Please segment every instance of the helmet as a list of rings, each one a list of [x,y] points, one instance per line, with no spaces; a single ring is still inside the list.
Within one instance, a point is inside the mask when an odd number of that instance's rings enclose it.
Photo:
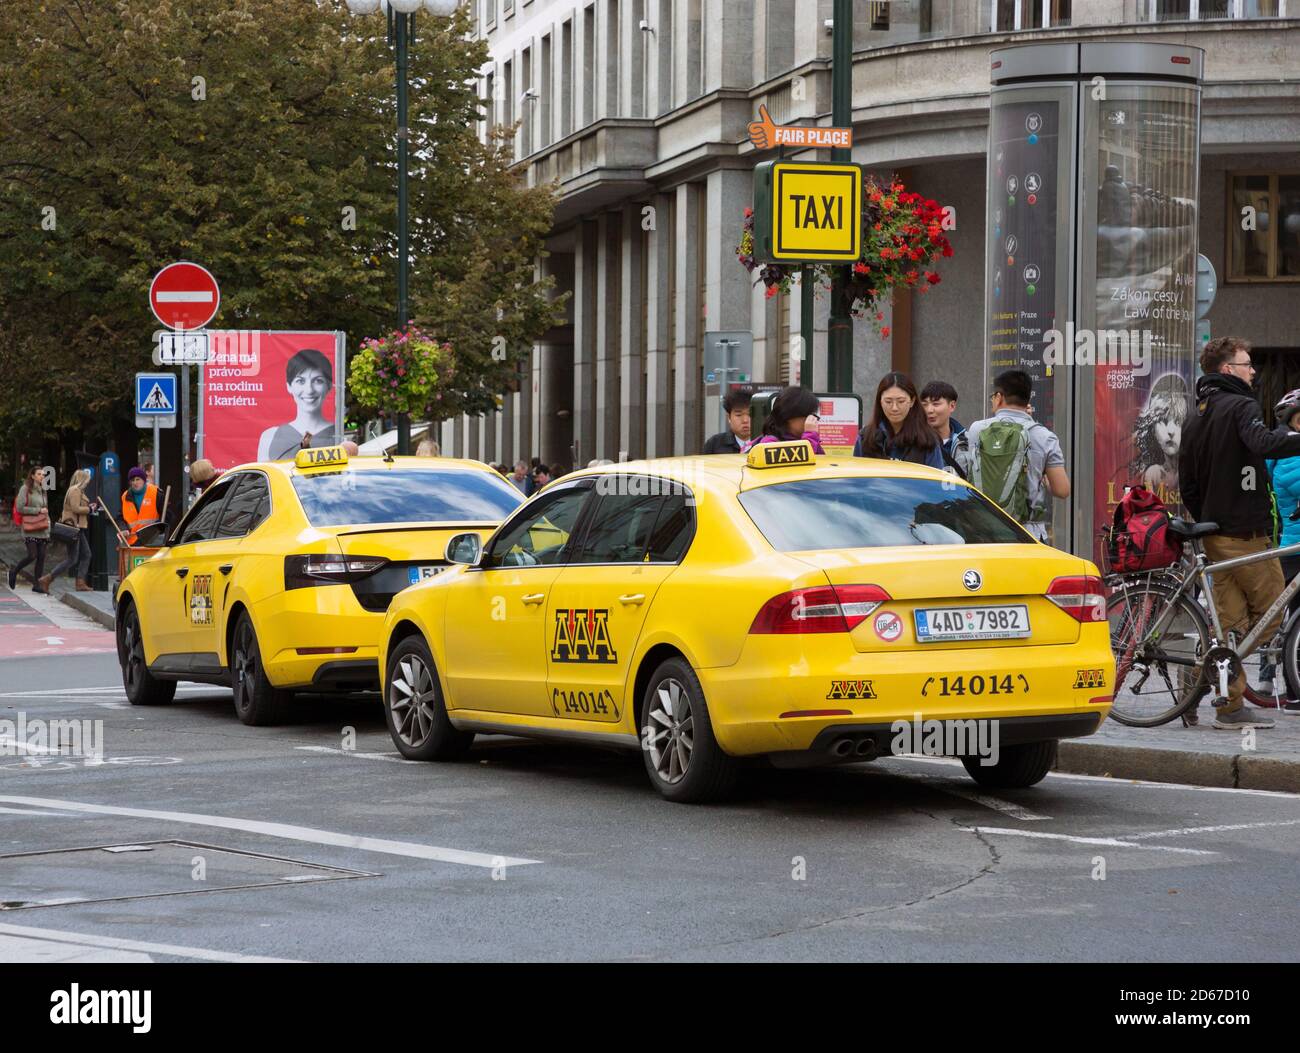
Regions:
[[[1275,418],[1279,424],[1289,425],[1292,417],[1300,410],[1300,389],[1294,389],[1282,397],[1274,407]]]

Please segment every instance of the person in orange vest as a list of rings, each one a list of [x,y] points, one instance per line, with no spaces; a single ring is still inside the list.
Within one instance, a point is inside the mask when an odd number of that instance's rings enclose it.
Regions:
[[[128,545],[135,545],[137,538],[137,534],[140,529],[159,520],[158,501],[158,487],[148,482],[146,471],[139,467],[133,467],[128,473],[128,489],[122,493],[122,517],[126,524]]]

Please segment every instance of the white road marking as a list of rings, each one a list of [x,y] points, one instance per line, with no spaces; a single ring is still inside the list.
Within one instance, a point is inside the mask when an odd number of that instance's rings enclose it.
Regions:
[[[1175,853],[1207,856],[1220,854],[1213,851],[1192,849],[1167,846],[1138,844],[1130,840],[1123,840],[1111,837],[1088,837],[1010,828],[976,827],[960,827],[967,832],[986,834],[1017,836],[1031,838],[1057,840],[1080,844],[1115,847],[1137,848],[1145,850],[1166,851]]]
[[[0,693],[0,698],[18,698],[29,699],[52,698],[92,698],[96,696],[115,695],[121,702],[104,702],[95,704],[110,707],[123,704],[132,709],[126,701],[121,684],[109,687],[43,689]],[[187,695],[229,692],[229,689],[216,685],[208,685],[193,683],[180,683],[177,688],[177,693]]]
[[[248,832],[278,838],[413,858],[488,868],[518,866],[541,862],[536,860],[347,834],[281,823],[201,814],[110,806],[45,798],[2,795],[0,804],[29,805],[75,812],[157,820]]]
[[[0,924],[0,935],[76,944],[88,947],[117,949],[150,954],[158,954],[207,961],[235,963],[298,963],[293,960],[216,951],[198,948],[165,944],[7,924]]]
[[[1179,828],[1161,831],[1121,835],[1130,840],[1151,839],[1205,833],[1210,833],[1300,825],[1300,820],[1289,820],[1287,821],[1263,821],[1235,824],[1229,824]]]
[[[70,813],[53,811],[21,808],[16,808],[0,807],[0,813],[19,815],[45,817],[72,817]]]
[[[1036,813],[1016,803],[986,794],[968,786],[937,776],[923,775],[919,777],[926,785],[958,797],[981,805],[1021,821],[1039,821],[1048,820],[1052,817]]]
[[[324,746],[297,746],[296,750],[300,751],[338,755],[353,758],[411,764],[420,764],[424,762],[407,759],[396,753],[384,753],[364,752]]]
[[[43,746],[19,739],[13,736],[0,735],[0,756],[39,755],[59,755],[63,752],[60,747]]]

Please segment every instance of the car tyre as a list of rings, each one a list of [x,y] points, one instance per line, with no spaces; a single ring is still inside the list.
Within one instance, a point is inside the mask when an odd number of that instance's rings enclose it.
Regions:
[[[402,757],[423,761],[449,761],[464,757],[473,742],[474,733],[459,731],[453,726],[447,713],[443,692],[430,649],[422,636],[414,635],[399,642],[389,654],[384,682],[384,709],[390,734]]]
[[[979,756],[964,756],[962,761],[968,773],[979,785],[990,788],[1024,788],[1037,784],[1046,776],[1056,762],[1058,740],[1051,740],[1006,746],[1001,749],[998,761],[991,765],[983,765]]]
[[[145,706],[167,705],[174,700],[177,684],[175,680],[162,680],[152,675],[145,659],[143,640],[137,610],[129,599],[123,606],[117,629],[117,647],[126,697],[132,705]]]
[[[665,799],[678,803],[704,803],[726,799],[734,790],[740,774],[741,760],[724,752],[715,738],[703,691],[695,672],[683,658],[672,658],[661,663],[651,677],[641,702],[641,742],[643,759],[652,785]]]
[[[291,692],[276,688],[269,680],[260,653],[260,648],[251,619],[247,613],[241,613],[232,634],[228,660],[236,714],[242,723],[251,726],[271,726],[282,722],[292,696]]]

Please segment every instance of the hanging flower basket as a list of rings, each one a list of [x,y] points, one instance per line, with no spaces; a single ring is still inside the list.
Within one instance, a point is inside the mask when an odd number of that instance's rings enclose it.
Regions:
[[[869,316],[878,330],[884,314],[876,309],[895,288],[914,288],[923,293],[942,280],[933,268],[938,258],[953,256],[952,246],[943,231],[944,210],[938,202],[907,191],[901,182],[895,180],[886,187],[871,177],[866,181],[863,210],[862,254],[850,267],[845,292],[849,313],[856,318]],[[754,209],[746,207],[744,229],[736,252],[741,264],[765,286],[769,297],[788,291],[803,268],[799,265],[757,262],[754,257]],[[816,287],[830,288],[836,271],[844,264],[817,264],[809,267]]]
[[[442,420],[447,414],[440,412],[444,398],[450,398],[450,387],[455,374],[453,350],[449,343],[440,342],[415,325],[381,336],[362,340],[361,349],[352,359],[348,384],[351,395],[360,408],[388,418],[406,413],[416,419]]]

